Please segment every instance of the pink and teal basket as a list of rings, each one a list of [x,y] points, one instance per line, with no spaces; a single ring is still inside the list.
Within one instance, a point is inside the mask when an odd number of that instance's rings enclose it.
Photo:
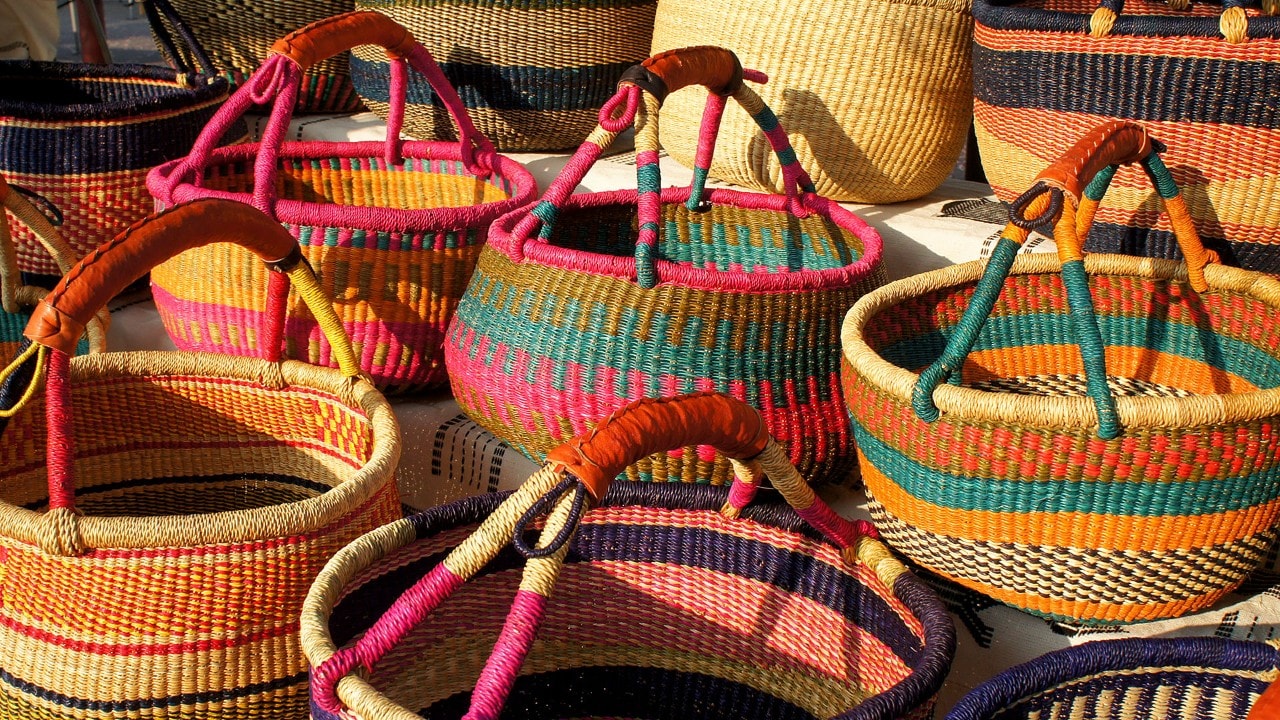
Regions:
[[[855,467],[850,431],[839,387],[839,319],[860,295],[883,283],[880,236],[868,224],[838,205],[816,195],[775,115],[743,80],[764,81],[757,73],[743,70],[732,52],[704,46],[665,53],[627,71],[595,130],[537,204],[498,218],[447,336],[446,356],[453,393],[463,411],[484,428],[535,460],[633,399],[712,390],[732,395],[759,409],[802,473],[816,483],[846,481]],[[760,124],[781,161],[789,192],[775,195],[705,187],[719,121],[731,96]],[[712,88],[691,187],[662,187],[658,149],[659,106],[666,94],[695,83]],[[690,447],[648,458],[627,471],[631,479],[726,483],[730,466],[709,447]],[[636,129],[637,189],[571,194],[603,152],[633,122]]]

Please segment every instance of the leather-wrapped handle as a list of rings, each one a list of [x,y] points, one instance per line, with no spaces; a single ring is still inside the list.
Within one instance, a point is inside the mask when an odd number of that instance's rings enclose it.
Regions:
[[[359,45],[379,45],[385,49],[390,58],[406,57],[416,42],[409,30],[385,15],[374,11],[354,11],[314,22],[279,39],[272,45],[271,52],[287,56],[304,69],[332,56],[345,52]]]
[[[598,423],[592,431],[550,451],[546,462],[558,464],[583,481],[595,499],[603,497],[611,481],[628,466],[654,453],[694,445],[710,445],[729,458],[743,460],[754,457],[764,450],[771,437],[759,412],[746,403],[718,393],[708,392],[661,399],[647,398],[631,403]]]
[[[1257,700],[1247,716],[1247,720],[1271,720],[1280,717],[1280,679],[1270,685]]]
[[[695,46],[666,51],[650,57],[639,66],[660,79],[665,87],[665,93],[658,95],[663,98],[670,93],[691,85],[702,85],[712,92],[724,96],[731,95],[743,84],[743,68],[737,56],[726,48],[715,46]]]
[[[301,257],[296,241],[283,226],[250,205],[223,199],[202,199],[172,207],[136,223],[83,258],[38,305],[24,332],[25,336],[37,343],[71,354],[89,319],[113,297],[152,268],[184,251],[217,242],[232,242],[251,250],[268,263]]]
[[[1122,121],[1110,121],[1096,127],[1084,136],[1055,162],[1037,176],[1037,180],[1061,189],[1078,202],[1084,189],[1098,172],[1109,165],[1122,165],[1140,161],[1153,151],[1154,145],[1145,128],[1132,122]]]

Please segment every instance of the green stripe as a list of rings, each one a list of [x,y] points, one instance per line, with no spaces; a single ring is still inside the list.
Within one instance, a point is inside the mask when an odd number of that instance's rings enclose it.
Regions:
[[[1280,387],[1280,361],[1264,350],[1246,342],[1181,323],[1157,321],[1150,318],[1108,315],[1097,318],[1105,343],[1109,347],[1131,347],[1154,350],[1203,363],[1241,377],[1261,388]],[[1038,313],[1020,315],[1001,315],[988,318],[975,345],[974,350],[1008,349],[1030,345],[1075,345],[1069,314]],[[916,336],[887,347],[880,353],[888,362],[914,371],[928,365],[940,355],[955,327]],[[1038,372],[1048,373],[1057,372],[1057,368],[1028,368],[1028,374]]]
[[[937,506],[959,510],[1004,513],[1086,513],[1104,515],[1146,517],[1207,515],[1250,508],[1273,500],[1280,495],[1280,466],[1275,465],[1239,476],[1219,479],[1160,481],[1111,479],[1103,481],[1075,480],[1008,480],[950,474],[921,464],[874,437],[858,422],[853,427],[856,445],[875,468],[913,497]]]

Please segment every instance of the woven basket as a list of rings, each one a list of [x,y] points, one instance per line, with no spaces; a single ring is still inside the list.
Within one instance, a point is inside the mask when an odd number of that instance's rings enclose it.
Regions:
[[[204,131],[187,157],[161,166],[148,177],[148,187],[162,205],[203,197],[230,198],[255,205],[287,226],[322,279],[325,291],[338,300],[338,311],[365,370],[384,392],[405,392],[441,385],[446,381],[441,347],[449,319],[469,280],[491,220],[529,202],[537,191],[534,179],[521,165],[495,152],[489,142],[476,131],[431,57],[404,29],[378,13],[356,12],[317,23],[284,38],[251,81],[237,91]],[[385,142],[289,142],[284,139],[304,67],[364,42],[379,45],[397,57],[393,93],[402,109],[408,66],[418,71],[446,98],[465,139],[460,144],[400,140],[400,116],[390,118]],[[154,298],[165,328],[179,349],[257,354],[256,328],[265,305],[264,269],[250,254],[230,246],[210,246],[178,257],[156,269],[152,276]],[[332,367],[334,359],[317,323],[297,300],[289,308],[286,336],[289,356]],[[262,141],[214,149],[213,140],[255,103],[275,101]]]
[[[1189,12],[1150,0],[1131,0],[1122,9],[1120,0],[1030,0],[1012,3],[976,0],[974,49],[975,129],[985,172],[997,196],[1011,201],[1061,149],[1091,128],[1109,119],[1137,120],[1168,145],[1162,157],[1181,188],[1202,240],[1228,263],[1271,273],[1280,273],[1280,161],[1280,17],[1266,17],[1241,7],[1245,0],[1195,4]],[[1160,214],[1158,200],[1138,168],[1121,169],[1105,204],[1100,208],[1086,249],[1169,258],[1180,258],[1172,228]]]
[[[104,65],[0,60],[0,172],[11,183],[38,193],[56,207],[63,219],[60,232],[78,255],[82,255],[146,215],[155,207],[144,186],[149,169],[183,155],[229,93],[227,81],[214,75],[207,56],[193,44],[197,63],[173,68],[135,64]],[[60,276],[61,270],[22,220],[11,217],[21,270],[41,275]],[[165,0],[149,0],[143,5],[149,15],[172,11]],[[245,126],[228,127],[230,141],[243,137]],[[166,37],[174,57],[173,42]]]
[[[355,6],[384,13],[410,29],[437,59],[479,128],[501,151],[572,150],[595,125],[597,112],[612,95],[618,78],[625,69],[649,56],[656,0],[356,0]],[[428,85],[410,81],[405,131],[420,138],[452,139],[457,136],[444,107]],[[352,81],[368,107],[385,118],[388,114],[388,61],[373,48],[354,47],[351,60]]]
[[[317,720],[406,720],[413,718],[531,719],[644,717],[753,718],[928,718],[955,651],[954,626],[937,597],[890,555],[868,523],[845,521],[812,493],[752,408],[721,395],[703,394],[668,400],[644,400],[601,422],[594,431],[552,452],[553,459],[510,496],[494,494],[470,498],[402,520],[364,536],[335,556],[313,585],[301,618],[312,678],[313,717]],[[696,443],[713,444],[734,459],[740,478],[732,488],[609,483],[626,466],[652,452]],[[788,503],[745,509],[765,473]],[[542,529],[525,532],[543,514]]]
[[[742,81],[742,72],[731,52],[718,48],[693,48],[652,58],[637,68],[602,115],[605,119],[534,208],[518,210],[497,220],[446,339],[446,360],[455,397],[466,415],[534,460],[631,400],[709,389],[727,393],[758,407],[800,471],[816,483],[846,480],[856,465],[839,386],[839,320],[859,295],[883,283],[880,236],[848,211],[818,196],[797,162],[786,164],[790,190],[786,196],[704,189],[702,184],[726,95],[715,95],[704,131],[705,149],[692,187],[661,188],[656,147],[659,98],[646,89],[661,81],[672,91],[694,81],[732,90],[733,97],[769,131],[777,152],[787,158],[792,152],[772,113]],[[635,115],[639,190],[569,195],[596,159]],[[725,483],[730,477],[727,461],[705,446],[649,458],[627,472],[632,479]]]
[[[169,0],[177,10],[177,18],[168,21],[164,30],[174,30],[178,22],[184,24],[209,53],[218,72],[228,79],[233,90],[242,85],[267,58],[276,40],[308,24],[351,11],[355,8],[353,0],[182,0]],[[346,113],[360,110],[361,103],[351,84],[347,53],[342,53],[322,60],[304,72],[295,108],[297,113]],[[159,41],[159,32],[153,23],[153,34]]]
[[[132,227],[83,260],[41,304],[26,332],[34,342],[7,371],[0,404],[8,418],[0,451],[0,718],[89,720],[262,718],[301,720],[307,717],[307,667],[298,642],[297,619],[306,590],[330,555],[363,533],[401,517],[393,470],[399,454],[398,428],[388,402],[358,372],[348,345],[341,372],[289,361],[168,352],[105,353],[69,359],[68,352],[93,310],[159,259],[205,242],[242,242],[273,262],[272,285],[278,311],[291,283],[324,319],[336,347],[342,347],[340,326],[291,237],[275,222],[243,204],[204,199],[166,212]],[[262,329],[279,338],[280,321]]]
[[[1105,624],[1174,617],[1206,607],[1240,583],[1261,561],[1275,536],[1280,504],[1280,282],[1259,273],[1223,266],[1200,245],[1179,192],[1142,127],[1115,121],[1086,136],[1015,204],[1014,216],[988,263],[969,263],[895,282],[857,302],[846,318],[844,388],[873,517],[889,543],[927,568],[1003,602],[1042,615],[1074,623]],[[1080,245],[1116,165],[1140,160],[1154,179],[1189,262],[1081,253]],[[1059,254],[1016,254],[1030,227],[1052,223]]]
[[[8,220],[9,213],[21,220],[41,244],[63,274],[70,268],[75,258],[74,253],[48,219],[25,197],[22,188],[12,188],[0,175],[0,204],[7,212],[0,212],[0,360],[6,361],[18,352],[24,329],[31,316],[31,311],[47,293],[48,289],[25,283],[18,268],[16,248],[11,235]],[[75,347],[75,354],[105,351],[107,327],[110,315],[104,309],[88,323],[84,337],[80,338]]]
[[[1047,654],[1007,670],[978,686],[955,705],[945,720],[1067,720],[1074,717],[1095,720],[1198,720],[1209,718],[1241,720],[1273,720],[1280,716],[1280,653],[1271,644],[1205,637],[1107,640],[1090,642]]]
[[[766,73],[771,81],[758,92],[779,114],[802,165],[809,170],[819,194],[837,201],[891,203],[929,194],[950,175],[965,143],[972,113],[970,0],[713,0],[697,3],[660,0],[655,19],[653,52],[694,44],[710,44],[732,48],[746,65]],[[765,136],[747,117],[727,118],[710,173],[714,178],[753,188],[782,193],[785,180]],[[666,107],[662,147],[686,166],[694,166],[704,92],[693,92],[673,97]]]

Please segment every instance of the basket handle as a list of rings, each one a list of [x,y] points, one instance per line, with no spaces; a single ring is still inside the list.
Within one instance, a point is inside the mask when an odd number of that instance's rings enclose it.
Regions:
[[[221,139],[254,105],[273,104],[258,144],[259,151],[254,161],[253,205],[274,218],[279,158],[295,108],[304,69],[326,56],[357,45],[379,44],[385,47],[391,60],[390,99],[383,157],[389,165],[402,161],[404,141],[401,137],[407,92],[409,66],[424,75],[458,126],[461,158],[468,172],[478,177],[488,177],[497,166],[497,150],[475,126],[454,89],[430,53],[404,28],[388,17],[373,11],[356,11],[316,21],[278,40],[269,56],[252,76],[225,101],[198,135],[190,153],[167,175],[159,180],[160,196],[171,197],[181,182],[200,182]]]
[[[1233,44],[1245,43],[1248,39],[1248,20],[1245,10],[1248,0],[1222,0],[1223,11],[1220,16],[1219,31],[1226,41]],[[1090,18],[1087,29],[1091,36],[1097,38],[1109,37],[1118,18],[1123,12],[1124,0],[1101,0]],[[1276,0],[1260,0],[1265,14],[1274,15],[1280,7]],[[1190,5],[1190,0],[1167,0],[1170,7],[1179,10],[1186,10]]]
[[[659,109],[668,93],[697,83],[706,86],[710,92],[701,125],[694,174],[686,204],[690,211],[707,211],[711,206],[703,200],[715,142],[728,96],[733,98],[758,124],[781,163],[789,211],[803,218],[810,213],[807,203],[816,191],[811,179],[798,162],[793,148],[776,115],[743,80],[761,83],[768,81],[764,73],[742,68],[734,52],[710,45],[665,51],[624,72],[617,93],[601,108],[599,124],[544,193],[543,197],[514,228],[517,253],[522,255],[524,242],[548,243],[559,211],[587,173],[622,130],[634,123],[636,131],[638,206],[639,232],[635,249],[635,277],[640,286],[647,289],[659,284],[656,263],[661,211],[658,124]],[[749,207],[756,207],[749,195],[739,195],[737,201]]]
[[[272,268],[268,318],[264,344],[279,361],[285,300],[291,281],[333,345],[342,373],[351,378],[359,376],[359,367],[343,327],[296,242],[283,226],[246,204],[220,199],[202,199],[176,206],[139,221],[84,257],[38,305],[24,333],[29,345],[0,375],[5,390],[0,397],[21,396],[13,407],[0,411],[0,417],[12,416],[31,397],[42,376],[46,376],[47,459],[49,490],[49,522],[61,531],[50,534],[50,553],[73,555],[84,551],[78,532],[62,523],[74,522],[75,492],[72,408],[69,379],[70,356],[87,320],[107,301],[154,266],[182,252],[216,242],[233,242],[254,252]],[[27,382],[25,390],[12,388],[11,377]]]
[[[143,0],[142,4],[148,23],[160,45],[161,52],[179,73],[191,73],[196,69],[211,81],[219,77],[217,68],[206,50],[177,11],[168,0]],[[169,30],[171,26],[184,43],[194,62],[195,67],[188,63],[183,54],[179,50]]]
[[[74,261],[75,253],[45,215],[24,197],[19,187],[9,185],[4,177],[0,175],[0,205],[25,224],[55,262],[61,273],[65,274]],[[11,234],[7,213],[0,212],[0,305],[5,313],[18,313],[23,305],[34,304],[35,300],[20,296],[19,290],[22,286],[21,273],[17,258],[17,250]]]
[[[939,358],[922,372],[914,387],[912,403],[918,418],[934,422],[941,415],[933,399],[934,390],[962,367],[1001,291],[1019,249],[1034,228],[1052,224],[1068,301],[1073,334],[1082,356],[1088,395],[1094,402],[1099,422],[1098,437],[1112,440],[1121,433],[1114,398],[1106,382],[1104,346],[1085,271],[1082,244],[1092,224],[1094,213],[1119,164],[1141,162],[1162,200],[1185,260],[1191,287],[1199,293],[1209,289],[1203,272],[1206,264],[1219,261],[1217,255],[1204,247],[1172,175],[1159,157],[1157,144],[1140,125],[1114,120],[1095,128],[1038,177],[1035,185],[1011,204],[1009,224],[1004,228],[968,306]]]
[[[478,679],[467,720],[491,720],[497,718],[536,635],[550,595],[588,498],[599,499],[612,479],[628,465],[653,452],[710,441],[735,464],[734,491],[744,482],[757,483],[764,473],[796,512],[818,528],[852,560],[864,539],[878,537],[873,527],[864,521],[850,522],[837,514],[813,493],[786,457],[785,452],[769,435],[759,412],[743,402],[718,393],[699,393],[671,398],[638,400],[610,415],[589,432],[551,451],[546,464],[492,513],[477,530],[397,600],[354,645],[342,649],[312,670],[313,700],[331,712],[339,712],[338,681],[357,666],[371,668],[455,590],[485,567],[515,536],[517,548],[528,560],[519,591],[492,653]],[[535,547],[523,545],[523,530],[532,517],[548,509],[546,522]],[[732,493],[724,512],[734,518]]]

